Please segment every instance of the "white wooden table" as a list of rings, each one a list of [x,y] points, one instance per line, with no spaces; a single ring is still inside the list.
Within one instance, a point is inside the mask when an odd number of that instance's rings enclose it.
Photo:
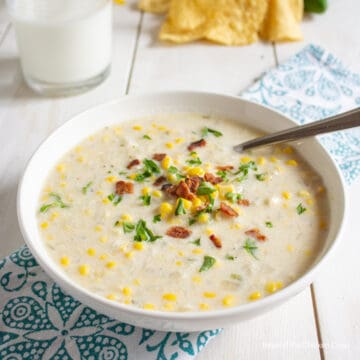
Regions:
[[[4,0],[0,0],[0,235],[0,259],[24,243],[17,224],[15,205],[17,183],[27,161],[40,142],[55,128],[78,112],[102,102],[127,94],[166,89],[202,90],[238,94],[256,79],[261,73],[292,55],[307,43],[312,42],[323,46],[337,55],[355,71],[360,72],[360,2],[355,0],[330,1],[330,8],[324,16],[307,17],[303,23],[305,42],[276,45],[259,43],[244,47],[226,47],[201,43],[177,46],[164,45],[157,41],[157,32],[163,18],[137,12],[134,0],[129,0],[125,6],[115,7],[113,68],[110,77],[98,88],[79,96],[68,98],[41,98],[28,89],[22,79],[13,30],[5,11]],[[330,264],[318,277],[314,284],[283,306],[257,319],[226,329],[198,356],[198,360],[241,359],[292,359],[360,359],[360,238],[360,181],[348,190],[350,202],[347,227],[344,241]]]

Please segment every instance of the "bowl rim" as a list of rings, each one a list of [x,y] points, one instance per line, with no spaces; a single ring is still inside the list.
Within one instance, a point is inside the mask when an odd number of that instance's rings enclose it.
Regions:
[[[212,96],[218,99],[248,103],[256,107],[265,108],[269,111],[281,116],[294,125],[299,125],[294,121],[282,113],[267,106],[244,99],[238,96],[214,92],[178,90],[170,91],[165,90],[138,94],[125,95],[110,101],[93,106],[72,116],[49,134],[35,150],[26,165],[18,185],[17,196],[17,214],[20,230],[26,244],[38,263],[49,276],[72,296],[80,299],[83,303],[95,308],[110,308],[111,312],[128,313],[142,318],[172,321],[181,320],[214,320],[230,317],[237,314],[255,311],[281,302],[303,290],[310,284],[315,274],[333,255],[341,240],[346,221],[346,214],[348,206],[344,181],[338,166],[324,146],[314,137],[314,141],[323,149],[332,164],[340,185],[338,190],[342,199],[343,206],[339,226],[336,230],[333,242],[312,267],[292,283],[275,293],[253,302],[244,303],[236,306],[223,309],[211,310],[204,312],[199,311],[179,312],[169,312],[157,310],[150,311],[133,306],[112,301],[92,292],[77,284],[64,273],[56,270],[54,266],[40,255],[28,231],[22,215],[25,205],[22,200],[26,175],[36,154],[59,133],[76,122],[77,118],[83,116],[92,111],[130,100],[139,101],[146,98],[169,96],[175,97],[180,96],[201,96],[205,97]],[[90,302],[96,302],[96,306]]]

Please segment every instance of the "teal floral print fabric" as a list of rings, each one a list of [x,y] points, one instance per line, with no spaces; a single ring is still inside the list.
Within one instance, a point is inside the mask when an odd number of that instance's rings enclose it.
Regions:
[[[190,359],[196,356],[206,345],[209,340],[218,334],[221,330],[214,330],[192,333],[177,333],[157,331],[139,328],[110,318],[82,304],[65,292],[47,276],[34,259],[28,248],[25,246],[0,262],[0,360],[71,360],[85,359],[90,360],[144,360],[157,359],[161,360]]]
[[[334,56],[319,46],[310,45],[277,67],[269,71],[258,81],[242,94],[243,98],[262,104],[280,112],[301,124],[307,123],[344,112],[351,109],[360,107],[360,75],[350,71]],[[360,174],[360,127],[349,130],[321,136],[320,141],[330,153],[340,168],[345,179],[348,184],[352,183]]]

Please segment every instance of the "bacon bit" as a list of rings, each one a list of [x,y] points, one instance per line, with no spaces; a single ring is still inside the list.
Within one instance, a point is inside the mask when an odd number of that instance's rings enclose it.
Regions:
[[[169,228],[166,233],[169,236],[175,238],[179,238],[183,239],[188,237],[191,235],[192,231],[183,227],[179,226],[174,226],[170,228]]]
[[[238,212],[236,211],[231,207],[223,202],[221,202],[220,205],[220,211],[225,215],[231,217],[236,217],[238,216]]]
[[[237,202],[239,205],[246,206],[246,207],[250,206],[250,201],[247,199],[239,199]]]
[[[205,173],[204,176],[205,181],[206,181],[214,185],[219,184],[217,183],[223,182],[223,179],[220,177],[218,177],[210,173]]]
[[[190,143],[190,145],[186,148],[190,151],[191,151],[198,147],[204,147],[206,144],[206,140],[204,139],[200,139],[200,140]]]
[[[171,195],[175,195],[176,187],[178,186],[174,185],[170,184],[171,183],[167,183],[162,185],[161,190],[166,192],[170,194]]]
[[[209,238],[215,246],[216,248],[220,248],[222,247],[222,243],[220,239],[216,235],[212,234],[209,237]]]
[[[255,238],[260,241],[265,241],[267,239],[265,235],[261,234],[258,228],[253,228],[255,229],[252,229],[245,231],[245,234],[254,238]]]
[[[186,177],[185,182],[189,188],[192,193],[196,194],[198,188],[202,180],[202,178],[198,176],[193,176],[188,178],[187,179]]]
[[[182,181],[177,185],[175,193],[177,197],[179,197],[192,201],[195,197],[195,196],[190,190],[188,186],[185,182],[186,181]]]
[[[154,181],[153,185],[155,186],[159,186],[164,182],[166,181],[166,177],[165,176],[161,176],[159,177]]]
[[[223,166],[217,166],[216,168],[221,171],[226,171],[233,170],[234,168],[234,166],[230,165],[225,165]]]
[[[130,182],[121,181],[117,181],[119,182],[116,182],[116,194],[120,195],[127,194],[132,194],[134,191],[134,184]]]
[[[127,169],[131,169],[132,167],[140,164],[140,160],[136,159],[132,160],[127,166]]]
[[[166,156],[166,154],[164,153],[155,153],[152,158],[157,161],[162,161]]]

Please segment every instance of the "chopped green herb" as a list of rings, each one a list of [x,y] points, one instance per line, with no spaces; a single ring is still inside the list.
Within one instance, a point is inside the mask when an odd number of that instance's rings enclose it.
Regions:
[[[207,271],[208,270],[216,263],[216,259],[210,256],[206,256],[208,255],[204,256],[203,263],[199,270],[199,272]]]
[[[143,137],[143,138],[148,140],[152,140],[152,139],[149,135],[145,134]]]
[[[125,171],[121,171],[117,173],[121,176],[124,175],[127,175],[127,172]]]
[[[135,178],[133,179],[138,182],[142,182],[147,178],[151,177],[152,173],[149,171],[145,170],[142,174],[137,174]]]
[[[190,156],[197,156],[197,152],[195,151],[191,151],[190,154]]]
[[[218,170],[216,173],[216,175],[220,176],[223,180],[223,181],[227,181],[229,180],[228,176],[228,172],[225,170]]]
[[[242,175],[236,179],[239,183],[240,182],[246,179],[250,170],[252,170],[257,171],[257,167],[254,161],[249,161],[248,163],[244,164],[241,165],[235,175],[240,175],[238,174]]]
[[[168,169],[168,173],[172,174],[176,174],[180,171],[174,166],[170,166]]]
[[[256,245],[255,241],[249,238],[247,238],[243,247],[248,253],[256,259],[258,259],[255,254],[255,251],[259,248]]]
[[[266,178],[266,174],[262,173],[263,174],[256,174],[255,176],[258,181],[264,181]]]
[[[225,194],[225,198],[232,203],[236,203],[237,201],[242,199],[242,194],[239,194],[231,192],[228,192]]]
[[[132,232],[135,228],[135,225],[133,223],[129,222],[123,222],[123,227],[124,233],[128,233]]]
[[[140,196],[140,198],[143,202],[144,207],[145,206],[149,206],[151,203],[151,196],[149,195],[142,195],[144,196]]]
[[[300,202],[296,208],[297,214],[300,215],[306,211],[307,210],[304,206],[303,208],[302,202],[301,204]]]
[[[175,210],[175,215],[177,216],[186,214],[186,211],[184,205],[184,199],[179,197],[177,206]]]
[[[40,212],[43,213],[47,212],[49,209],[54,207],[67,208],[69,207],[69,205],[64,203],[61,198],[61,196],[56,193],[52,192],[48,194],[54,201],[51,203],[42,205],[40,209]]]
[[[266,227],[271,228],[273,228],[273,223],[269,221],[266,221],[265,223]]]
[[[83,194],[87,194],[88,189],[90,188],[93,183],[94,182],[89,181],[91,182],[89,182],[83,187],[82,188],[82,192]]]
[[[231,255],[228,255],[228,254],[224,257],[228,260],[235,260],[235,257]]]
[[[110,193],[112,194],[109,194],[107,198],[112,202],[114,206],[118,205],[122,200],[122,196],[119,195],[114,193]]]
[[[156,214],[153,218],[153,223],[156,223],[161,221],[161,216],[159,213],[157,216]]]
[[[230,276],[232,279],[240,281],[242,280],[242,278],[240,274],[232,273]]]
[[[201,244],[201,238],[199,238],[191,242],[193,244],[197,246],[200,246]]]
[[[160,169],[156,163],[152,160],[148,159],[144,159],[143,162],[145,166],[146,170],[150,171],[152,173],[160,173]]]
[[[189,223],[189,227],[190,226],[196,223],[197,219],[196,217],[192,217],[194,218],[189,218],[188,225]]]
[[[211,194],[217,190],[209,183],[207,182],[202,182],[199,186],[197,190],[197,195],[207,195]]]
[[[117,227],[121,225],[121,222],[120,221],[116,221],[114,224],[115,227]]]
[[[193,165],[201,165],[202,163],[202,162],[199,157],[197,157],[186,161],[188,164]]]
[[[146,241],[153,242],[162,237],[154,235],[152,231],[148,228],[147,227],[146,222],[143,220],[139,220],[135,228],[136,235],[134,237],[134,241],[139,241],[137,242]]]
[[[209,128],[203,128],[201,132],[202,136],[205,137],[210,133],[212,134],[216,137],[221,137],[223,134],[219,131]]]

